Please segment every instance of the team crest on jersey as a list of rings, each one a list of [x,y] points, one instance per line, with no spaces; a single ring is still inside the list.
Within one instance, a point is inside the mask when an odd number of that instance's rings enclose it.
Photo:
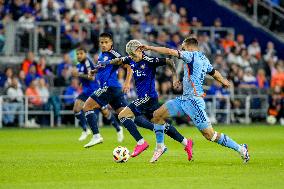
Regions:
[[[81,67],[80,71],[83,72],[84,71],[84,67]]]
[[[143,64],[139,67],[142,69],[145,69],[145,64]]]
[[[106,55],[104,58],[104,61],[107,61],[108,59],[108,57]]]

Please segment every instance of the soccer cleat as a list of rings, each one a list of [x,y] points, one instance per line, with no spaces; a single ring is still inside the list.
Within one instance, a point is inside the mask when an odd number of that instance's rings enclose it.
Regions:
[[[98,137],[93,137],[90,142],[83,146],[86,148],[92,147],[93,146],[97,144],[99,144],[103,142],[103,138],[100,136],[101,137],[96,138]]]
[[[131,157],[135,157],[144,151],[149,147],[149,145],[146,141],[141,145],[139,145],[137,144],[132,154],[131,153]]]
[[[85,140],[87,137],[87,136],[91,134],[90,130],[88,128],[87,131],[83,131],[81,135],[78,140],[81,141]]]
[[[155,162],[167,151],[167,147],[165,146],[164,146],[161,148],[155,149],[153,156],[150,161],[150,163],[154,163]]]
[[[187,142],[187,144],[184,149],[186,152],[188,156],[188,160],[191,161],[193,156],[193,151],[192,146],[193,148],[193,143],[192,139],[188,139]]]
[[[250,160],[249,151],[248,153],[248,148],[247,144],[242,144],[241,147],[240,154],[242,158],[244,163],[246,163]]]
[[[120,131],[117,132],[117,138],[118,142],[122,142],[124,138],[123,129],[120,125],[119,129],[120,127]]]

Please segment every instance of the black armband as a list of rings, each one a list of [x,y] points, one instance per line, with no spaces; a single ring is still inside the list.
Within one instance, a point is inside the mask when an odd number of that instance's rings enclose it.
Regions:
[[[211,72],[207,73],[211,76],[213,76],[214,75],[216,70],[213,68]]]

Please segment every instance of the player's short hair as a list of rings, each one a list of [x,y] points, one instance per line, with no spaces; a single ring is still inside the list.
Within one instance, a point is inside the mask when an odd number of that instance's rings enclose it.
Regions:
[[[130,40],[126,45],[126,50],[127,54],[132,54],[136,51],[138,47],[142,45],[142,43],[140,41],[136,40]]]
[[[112,34],[105,32],[103,33],[102,33],[98,36],[101,38],[108,38],[113,41],[113,37]]]
[[[83,46],[79,46],[76,50],[76,52],[81,51],[85,51],[83,52],[87,53],[87,49]]]
[[[183,42],[185,45],[198,47],[198,40],[196,38],[192,37],[187,37],[189,38],[186,38]]]

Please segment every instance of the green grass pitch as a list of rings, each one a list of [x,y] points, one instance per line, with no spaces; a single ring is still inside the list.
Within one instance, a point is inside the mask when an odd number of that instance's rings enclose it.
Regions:
[[[207,141],[202,136],[195,128],[189,127],[178,128],[181,133],[194,139],[194,161],[188,162],[182,146],[166,136],[166,143],[169,149],[155,165],[149,163],[155,145],[154,134],[148,130],[139,129],[150,144],[150,148],[139,156],[131,159],[126,163],[115,163],[112,159],[112,151],[117,146],[115,129],[109,128],[102,128],[101,132],[104,138],[104,143],[85,150],[82,146],[90,140],[82,142],[77,141],[81,131],[77,128],[43,129],[0,129],[0,189],[35,188],[39,189],[50,188],[70,189],[84,188],[97,189],[112,188],[116,189],[165,188],[175,189],[196,188],[247,188],[284,188],[284,127],[278,126],[232,126],[228,127],[218,126],[216,130],[224,132],[238,142],[246,142],[249,146],[251,160],[247,165],[243,164],[238,154],[231,150]],[[135,144],[134,140],[126,132],[126,139],[122,145],[132,150]]]

